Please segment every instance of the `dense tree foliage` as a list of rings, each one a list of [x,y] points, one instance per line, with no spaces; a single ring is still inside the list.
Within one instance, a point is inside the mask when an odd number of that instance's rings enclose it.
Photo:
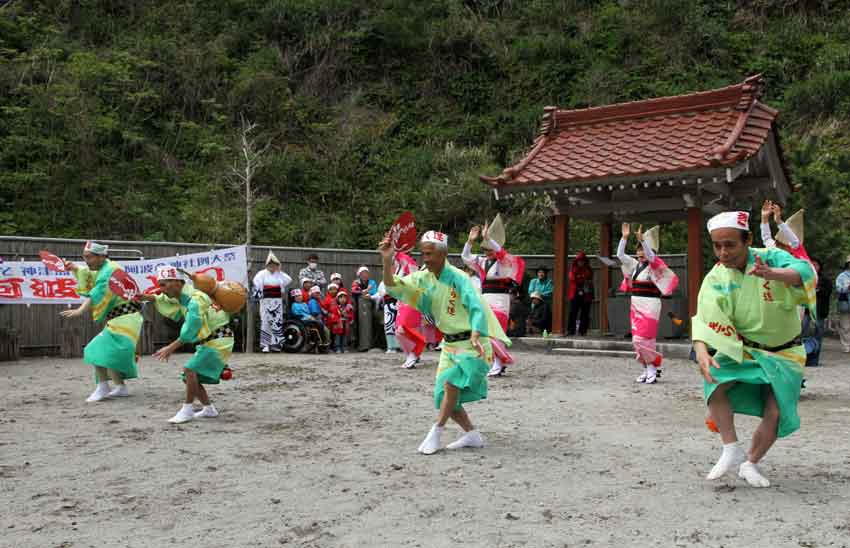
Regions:
[[[766,74],[768,104],[780,110],[782,143],[794,182],[803,184],[792,205],[807,207],[809,251],[833,262],[850,250],[850,25],[847,1],[779,0],[185,0],[7,0],[0,7],[0,231],[6,234],[234,242],[244,239],[244,217],[238,192],[226,182],[230,166],[239,160],[237,138],[241,115],[258,124],[262,139],[273,143],[256,181],[260,191],[253,224],[257,242],[287,245],[371,247],[398,211],[413,209],[423,226],[442,228],[457,237],[507,204],[493,202],[477,175],[494,174],[520,157],[535,135],[543,106],[580,107],[721,87],[758,72]],[[551,222],[545,202],[510,202],[507,213],[514,250],[551,253]],[[595,227],[574,223],[572,248],[595,246]],[[684,229],[674,226],[665,231],[668,251],[684,251]]]

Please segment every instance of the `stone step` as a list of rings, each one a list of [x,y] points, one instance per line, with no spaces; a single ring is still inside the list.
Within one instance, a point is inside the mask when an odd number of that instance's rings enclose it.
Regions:
[[[593,350],[619,352],[625,352],[634,357],[634,352],[631,340],[609,338],[551,337],[546,338],[538,337],[523,337],[513,339],[514,345],[516,349],[537,350],[562,349]],[[663,354],[665,358],[688,358],[691,347],[690,341],[658,341],[657,350]]]
[[[635,355],[634,351],[595,349],[589,349],[562,347],[557,347],[552,349],[553,352],[560,354],[571,356],[597,356],[613,358],[619,358],[634,359]]]

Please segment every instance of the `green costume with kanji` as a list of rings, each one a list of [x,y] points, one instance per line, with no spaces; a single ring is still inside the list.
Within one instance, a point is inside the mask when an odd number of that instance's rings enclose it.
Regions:
[[[777,436],[784,437],[799,429],[800,421],[797,410],[806,355],[801,343],[776,351],[769,351],[752,345],[776,348],[795,340],[801,332],[800,306],[808,307],[814,316],[816,277],[810,263],[779,249],[751,249],[745,269],[728,268],[719,263],[708,273],[700,289],[697,314],[692,320],[694,341],[701,341],[717,351],[715,359],[721,367],[710,371],[717,384],[703,382],[706,403],[720,384],[735,382],[727,392],[733,412],[762,417],[765,400],[764,386],[769,385],[776,399],[780,413]],[[796,287],[748,274],[754,268],[756,255],[768,266],[775,268],[790,268],[799,273],[803,285]]]
[[[489,306],[471,284],[467,275],[447,262],[438,277],[429,271],[418,271],[403,277],[394,276],[394,285],[387,287],[387,293],[432,318],[442,333],[449,335],[478,331],[481,337],[480,341],[487,355],[482,359],[468,339],[454,342],[444,341],[435,380],[434,405],[439,409],[444,396],[444,386],[446,382],[459,389],[459,396],[455,409],[459,410],[463,404],[484,399],[487,395],[487,377],[493,352],[490,339],[497,339],[509,346],[510,342]]]
[[[197,372],[199,381],[203,384],[219,384],[220,376],[232,353],[234,338],[230,336],[210,338],[219,329],[227,326],[231,319],[229,314],[215,306],[211,298],[205,293],[186,283],[177,299],[171,298],[163,293],[156,296],[155,307],[160,314],[176,322],[183,321],[178,339],[185,344],[203,342],[196,346],[195,354],[184,367]]]
[[[92,317],[97,322],[107,321],[103,330],[84,347],[84,362],[93,366],[114,370],[120,373],[125,380],[139,377],[135,359],[136,349],[143,323],[139,307],[114,294],[109,287],[109,279],[116,270],[123,270],[119,264],[107,259],[99,270],[92,270],[85,266],[78,266],[74,272],[77,282],[76,294],[90,299]],[[107,320],[111,312],[125,310],[130,313],[118,315]]]

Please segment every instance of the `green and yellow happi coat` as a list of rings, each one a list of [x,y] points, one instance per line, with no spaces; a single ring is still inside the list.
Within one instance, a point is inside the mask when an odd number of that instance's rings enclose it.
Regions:
[[[763,416],[765,386],[769,384],[777,401],[780,412],[778,435],[784,437],[799,429],[800,423],[797,409],[806,357],[802,343],[777,351],[769,351],[755,347],[778,348],[796,339],[801,331],[800,306],[808,308],[814,317],[816,278],[811,264],[779,249],[750,249],[747,265],[744,272],[717,263],[704,280],[699,293],[697,314],[693,319],[693,340],[700,340],[717,351],[715,358],[721,368],[710,370],[718,384],[703,383],[706,403],[719,384],[737,382],[727,393],[734,412],[754,416]],[[755,265],[756,255],[768,266],[776,268],[791,268],[800,274],[803,283],[799,288],[749,275]]]
[[[216,384],[220,382],[220,376],[232,353],[234,338],[230,336],[210,338],[218,330],[227,326],[231,319],[228,313],[214,306],[210,297],[205,293],[196,289],[189,284],[185,284],[179,298],[173,299],[163,293],[156,297],[155,306],[160,314],[176,322],[183,321],[178,339],[185,344],[199,343],[193,356],[184,367],[196,372],[202,384]]]
[[[386,287],[389,294],[432,318],[439,329],[445,334],[455,334],[478,330],[487,356],[482,359],[469,341],[444,342],[436,375],[434,397],[435,406],[439,409],[444,395],[444,386],[446,382],[458,388],[460,392],[456,408],[460,410],[461,404],[484,399],[487,395],[487,375],[493,352],[490,339],[496,338],[509,346],[509,340],[489,306],[472,285],[467,274],[447,262],[438,278],[429,271],[418,271],[403,277],[394,277],[395,286]]]
[[[102,331],[84,347],[84,363],[117,371],[126,379],[136,378],[138,374],[135,359],[136,349],[144,320],[138,310],[109,319]],[[109,280],[115,270],[121,270],[121,265],[107,259],[99,270],[93,271],[85,266],[77,268],[74,272],[77,282],[77,295],[91,299],[90,307],[93,319],[97,322],[102,322],[114,311],[125,307],[130,311],[129,302],[111,292],[109,285]]]

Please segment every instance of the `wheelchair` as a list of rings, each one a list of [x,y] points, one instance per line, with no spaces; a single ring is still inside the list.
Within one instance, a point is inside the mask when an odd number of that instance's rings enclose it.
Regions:
[[[328,353],[331,341],[330,335],[326,327],[319,322],[305,322],[300,319],[290,317],[285,320],[283,326],[283,335],[282,348],[284,352],[289,353],[307,352],[314,353]]]

